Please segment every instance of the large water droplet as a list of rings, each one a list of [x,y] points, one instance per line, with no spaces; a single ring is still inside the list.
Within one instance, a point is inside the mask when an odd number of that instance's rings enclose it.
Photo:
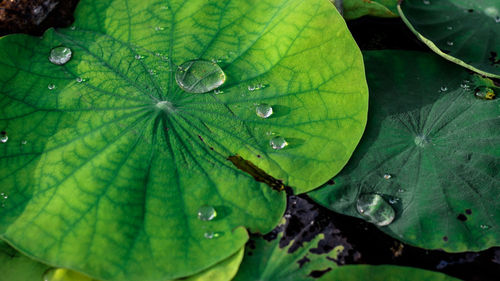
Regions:
[[[495,98],[495,94],[493,90],[491,88],[485,87],[480,87],[475,90],[475,97],[486,100],[491,100]]]
[[[267,118],[271,116],[273,114],[273,110],[271,106],[267,104],[260,104],[256,106],[256,113],[259,117],[263,118]]]
[[[177,70],[175,76],[176,81],[180,88],[189,93],[205,93],[213,90],[221,86],[225,82],[226,76],[222,69],[215,63],[204,60],[191,60],[180,65]]]
[[[54,268],[47,270],[43,276],[43,281],[70,281],[74,280],[83,281],[92,281],[92,278],[89,277],[75,271],[69,270],[70,269],[57,268]]]
[[[394,220],[395,216],[395,212],[391,205],[381,196],[377,194],[363,194],[359,196],[357,203],[357,208],[358,212],[370,222],[375,224],[379,226],[385,226],[390,224]]]
[[[71,49],[63,46],[59,46],[52,49],[49,56],[49,61],[54,64],[59,65],[63,65],[69,61],[71,59],[72,53]]]
[[[277,137],[273,137],[270,141],[270,145],[273,149],[277,150],[282,149],[288,145],[287,141],[282,137],[280,136],[275,136]]]
[[[198,210],[197,214],[199,219],[205,221],[209,221],[213,219],[217,216],[217,213],[213,206],[203,205]]]

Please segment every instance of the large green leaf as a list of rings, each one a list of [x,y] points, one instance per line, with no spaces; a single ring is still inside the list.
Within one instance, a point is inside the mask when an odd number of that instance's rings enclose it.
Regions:
[[[25,253],[54,266],[73,269],[102,280],[163,280],[192,275],[220,262],[240,250],[248,238],[245,228],[266,233],[277,223],[285,208],[285,195],[274,190],[290,184],[298,194],[317,187],[342,168],[359,140],[365,125],[368,99],[362,57],[343,20],[328,0],[280,0],[251,2],[240,0],[143,1],[139,0],[83,0],[77,9],[75,27],[47,31],[42,38],[14,35],[0,39],[0,129],[4,132],[0,146],[0,191],[8,195],[0,212],[0,237]],[[215,92],[191,94],[176,86],[176,80],[192,81],[175,72],[187,71],[184,62],[202,58],[202,65],[217,70],[216,60],[228,80]],[[63,46],[72,49],[72,58],[66,63],[52,64],[48,59],[51,48]],[[217,216],[210,221],[198,220],[197,213],[201,206],[216,208]],[[256,116],[256,106],[262,103],[272,105],[274,114],[267,119]],[[282,149],[273,149],[269,141],[278,136],[284,137],[288,145]],[[209,76],[196,87],[207,86]]]
[[[405,51],[374,51],[364,53],[370,92],[370,118],[361,143],[346,167],[334,180],[334,184],[330,184],[310,194],[313,199],[335,211],[377,222],[381,218],[387,218],[391,215],[384,206],[394,209],[396,216],[392,223],[380,228],[385,232],[405,242],[425,248],[439,248],[455,252],[471,250],[480,250],[500,245],[500,202],[496,199],[499,195],[500,149],[500,100],[484,100],[475,97],[475,87],[481,83],[464,69],[430,54]],[[358,198],[365,202],[367,197],[362,194],[380,194],[385,200],[378,200],[380,209],[376,210],[367,217],[357,212]]]
[[[267,281],[321,280],[328,281],[340,280],[345,281],[362,281],[366,280],[381,281],[419,281],[423,280],[444,281],[459,280],[440,273],[414,268],[385,265],[381,266],[359,265],[338,265],[338,254],[345,250],[341,245],[336,246],[328,253],[319,253],[317,247],[323,238],[322,234],[316,236],[309,242],[305,242],[298,248],[291,250],[293,240],[287,246],[279,242],[283,236],[281,232],[276,239],[269,241],[262,238],[257,238],[247,245],[247,252],[234,281],[252,281],[256,280]]]
[[[484,75],[500,78],[500,1],[495,0],[405,0],[398,7],[401,17],[415,34],[436,53],[451,61]]]
[[[0,264],[1,280],[16,281],[42,280],[43,275],[50,267],[46,265],[36,262],[22,255],[14,249],[10,247],[6,242],[0,241]]]
[[[398,17],[397,6],[398,0],[343,0],[343,15],[346,20],[350,20],[369,15],[369,16],[382,17],[387,18]]]

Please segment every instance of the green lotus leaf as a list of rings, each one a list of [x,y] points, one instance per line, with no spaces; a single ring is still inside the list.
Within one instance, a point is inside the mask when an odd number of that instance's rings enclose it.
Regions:
[[[498,195],[500,164],[500,99],[487,100],[476,97],[484,83],[479,83],[477,78],[465,69],[427,53],[404,51],[369,51],[364,54],[370,93],[369,121],[361,143],[346,167],[334,178],[335,182],[309,194],[314,200],[337,212],[365,219],[379,225],[381,230],[394,237],[407,243],[429,249],[443,249],[451,252],[476,251],[500,245],[500,202],[495,199]]]
[[[403,20],[416,35],[436,53],[453,62],[486,76],[500,78],[500,1],[495,0],[403,0],[398,7],[399,12]]]
[[[338,255],[345,250],[340,244],[327,253],[318,253],[316,248],[323,238],[323,234],[317,235],[309,242],[302,243],[300,248],[290,251],[294,241],[287,245],[281,245],[280,241],[283,236],[282,231],[275,240],[268,241],[262,238],[255,238],[247,247],[247,253],[244,258],[239,271],[234,280],[239,281],[252,281],[256,280],[269,281],[319,280],[326,281],[342,280],[351,281],[377,280],[398,281],[417,281],[426,280],[447,281],[458,280],[444,274],[415,268],[384,265],[380,266],[362,265],[338,265]]]
[[[238,253],[248,239],[247,228],[254,232],[268,232],[277,224],[285,208],[285,193],[276,191],[289,184],[298,194],[319,186],[343,167],[360,138],[366,122],[368,95],[361,54],[340,16],[328,0],[291,0],[249,2],[241,0],[142,1],[138,0],[82,0],[75,13],[76,22],[72,28],[49,30],[40,38],[11,34],[0,39],[0,166],[0,193],[7,194],[0,210],[0,237],[27,255],[50,265],[74,270],[101,280],[166,280],[192,276]],[[257,114],[256,107],[271,108]]]
[[[350,20],[362,17],[363,16],[370,16],[388,18],[399,17],[397,7],[398,0],[343,0],[343,15],[346,20]]]
[[[17,281],[44,280],[42,281],[98,281],[71,270],[60,268],[52,268],[49,266],[31,259],[23,255],[9,246],[4,242],[0,240],[0,272],[2,272],[2,280]],[[208,269],[187,278],[181,279],[188,281],[231,280],[235,275],[238,269],[244,254],[244,247],[235,254],[227,259]]]

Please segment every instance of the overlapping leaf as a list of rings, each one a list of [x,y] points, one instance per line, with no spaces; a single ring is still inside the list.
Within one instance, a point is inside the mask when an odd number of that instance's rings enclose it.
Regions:
[[[364,53],[370,92],[370,118],[362,141],[346,168],[334,179],[334,183],[311,193],[312,198],[331,209],[348,215],[364,218],[357,210],[357,199],[364,194],[380,194],[395,211],[396,216],[391,224],[381,227],[383,231],[403,241],[420,247],[436,249],[440,248],[454,252],[478,250],[500,245],[500,203],[496,199],[499,193],[500,153],[500,99],[486,100],[475,97],[487,83],[483,83],[463,68],[426,53],[403,51],[374,51]]]
[[[194,0],[190,1],[82,0],[77,10],[75,26],[67,29],[48,30],[42,38],[14,35],[0,39],[0,128],[3,132],[0,147],[0,192],[7,194],[0,210],[0,237],[27,254],[55,266],[71,268],[102,280],[164,280],[193,275],[235,254],[247,240],[246,227],[263,233],[273,228],[284,211],[284,194],[276,191],[286,184],[301,193],[317,187],[342,168],[359,140],[366,121],[367,93],[361,56],[342,19],[327,0],[291,1]],[[176,85],[175,74],[180,64],[193,59],[213,60],[222,67],[228,79],[217,93],[193,94],[184,92]],[[51,48],[65,46],[72,50],[72,59],[64,65],[51,64],[48,59]],[[211,222],[197,219],[198,208],[205,205],[215,208],[217,215]],[[272,105],[274,114],[265,120],[256,115],[256,104]],[[269,140],[279,135],[289,144],[279,151],[271,148]]]
[[[436,53],[451,61],[477,72],[492,77],[500,78],[500,1],[494,0],[403,0],[399,7],[401,16],[405,22],[416,35]]]

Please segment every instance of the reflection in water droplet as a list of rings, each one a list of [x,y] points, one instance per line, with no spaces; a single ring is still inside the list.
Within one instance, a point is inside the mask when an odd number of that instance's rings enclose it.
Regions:
[[[215,63],[204,60],[194,60],[185,62],[178,67],[175,76],[176,81],[180,88],[189,93],[205,93],[213,90],[221,86],[225,82],[226,76],[222,69]]]
[[[392,178],[392,175],[387,173],[386,174],[385,173],[383,177],[385,177],[383,178],[387,180]]]
[[[273,149],[277,150],[282,149],[288,145],[287,141],[282,137],[280,136],[274,136],[270,141],[270,145]]]
[[[47,86],[49,90],[52,90],[56,88],[57,87],[53,84],[50,84]]]
[[[490,225],[482,224],[480,225],[481,229],[485,229],[485,230],[490,228],[491,226]]]
[[[43,276],[43,281],[77,281],[75,280],[82,281],[92,281],[93,279],[80,273],[68,269],[58,268],[54,268],[47,270]]]
[[[59,46],[52,49],[49,56],[49,61],[54,64],[59,65],[63,65],[69,61],[71,59],[72,53],[71,49],[63,46]]]
[[[414,143],[418,146],[423,148],[427,146],[429,143],[429,142],[426,137],[427,136],[416,136],[414,140]]]
[[[204,233],[204,237],[208,239],[211,239],[219,237],[219,234],[215,232],[209,231],[208,231]]]
[[[357,208],[358,212],[370,222],[375,224],[379,226],[385,226],[390,224],[394,220],[395,216],[395,211],[389,203],[385,201],[383,197],[377,194],[363,194],[359,196],[357,203]]]
[[[493,89],[486,87],[478,87],[475,91],[475,97],[486,100],[491,100],[495,98],[495,93],[493,90]]]
[[[270,117],[273,113],[273,109],[270,105],[266,104],[260,104],[256,106],[256,112],[257,116],[258,116],[262,118],[266,118]]]
[[[199,219],[205,221],[209,221],[213,219],[217,216],[217,212],[216,211],[212,206],[204,205],[200,207],[197,212],[198,218]]]

